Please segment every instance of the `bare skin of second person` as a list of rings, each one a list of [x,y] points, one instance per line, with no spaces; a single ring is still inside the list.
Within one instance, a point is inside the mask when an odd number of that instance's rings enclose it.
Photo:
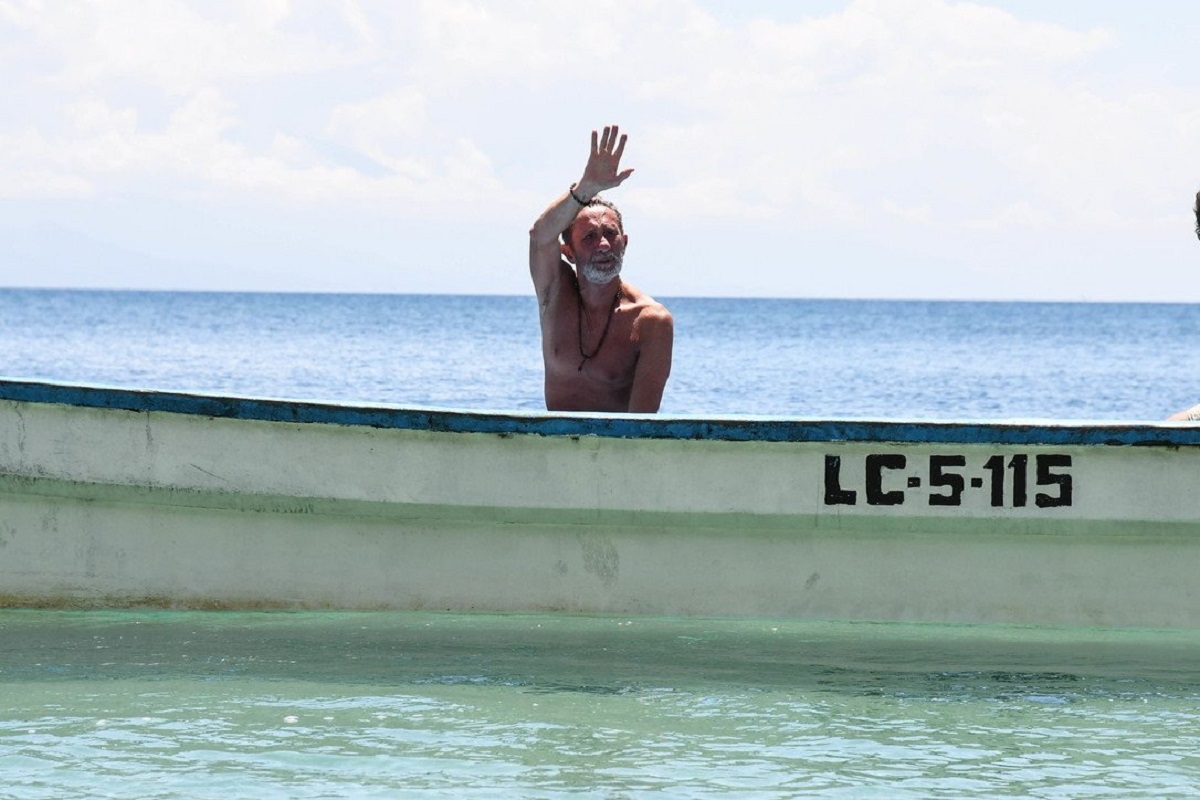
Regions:
[[[1190,408],[1176,413],[1167,418],[1171,421],[1200,421],[1200,404]],[[1200,238],[1200,192],[1197,192],[1195,205],[1193,209],[1196,217],[1196,226],[1195,231],[1198,238]]]
[[[550,204],[530,229],[530,270],[539,305],[545,373],[545,398],[548,411],[571,411],[657,413],[671,368],[674,320],[666,308],[620,276],[628,241],[618,209],[597,194],[621,185],[634,171],[619,168],[627,137],[614,125],[592,133],[590,155],[580,180]]]

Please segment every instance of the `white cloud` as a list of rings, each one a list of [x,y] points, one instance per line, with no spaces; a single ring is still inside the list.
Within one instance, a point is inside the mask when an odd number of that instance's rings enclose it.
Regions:
[[[79,0],[48,3],[28,1],[14,4],[13,18],[48,56],[58,59],[58,70],[41,77],[65,91],[109,88],[113,82],[129,81],[153,86],[173,95],[188,94],[229,79],[249,80],[314,71],[352,62],[355,58],[346,46],[322,39],[316,32],[305,34],[287,33],[280,26],[290,17],[290,3],[280,0],[225,5],[167,0],[146,3],[135,0]]]
[[[983,119],[1014,115],[1031,124],[1010,130],[1017,140],[1042,141],[1045,120],[1030,118],[1020,99],[1029,85],[1057,86],[1065,101],[1080,90],[1063,83],[1056,70],[1107,46],[1112,36],[1101,31],[1078,32],[1021,22],[997,9],[929,0],[860,0],[838,15],[786,24],[759,20],[742,29],[728,29],[702,43],[708,62],[679,58],[691,75],[673,81],[658,74],[646,92],[667,102],[674,94],[700,114],[693,123],[657,130],[656,155],[681,181],[701,170],[737,176],[738,206],[757,216],[760,198],[767,198],[779,216],[818,224],[860,219],[881,207],[879,195],[863,190],[872,175],[891,178],[917,172],[919,181],[899,181],[911,195],[895,197],[895,205],[920,205],[937,210],[941,222],[952,222],[992,201],[985,194],[949,197],[923,175],[962,172],[1013,154],[998,150]],[[997,169],[990,179],[1008,180]]]
[[[428,172],[408,155],[427,125],[427,102],[423,93],[414,87],[401,87],[397,89],[362,102],[340,105],[333,109],[326,131],[328,135],[399,173],[428,178]]]
[[[861,0],[826,18],[787,23],[759,20],[742,27],[723,27],[688,0],[613,3],[597,21],[569,4],[540,0],[503,4],[461,0],[391,4],[341,4],[342,39],[314,25],[316,17],[281,2],[219,7],[166,0],[152,4],[117,2],[21,6],[23,23],[62,64],[48,79],[85,96],[71,108],[107,109],[123,126],[104,136],[75,120],[70,137],[55,137],[55,147],[82,151],[74,162],[87,175],[119,163],[137,169],[130,143],[145,137],[128,127],[137,117],[108,98],[122,81],[157,87],[173,107],[169,131],[153,140],[158,152],[175,154],[177,170],[194,178],[194,164],[210,164],[209,176],[239,190],[257,181],[282,188],[313,180],[307,170],[286,181],[287,160],[274,163],[270,145],[279,135],[312,142],[322,136],[422,185],[455,177],[443,171],[455,142],[477,132],[447,131],[437,120],[457,94],[495,104],[500,116],[485,115],[485,124],[511,125],[498,92],[524,98],[542,92],[547,116],[581,107],[599,118],[627,92],[644,104],[662,103],[682,110],[688,123],[647,112],[638,147],[654,161],[658,197],[673,193],[725,192],[708,203],[714,213],[783,216],[821,221],[854,220],[878,204],[843,182],[845,175],[912,168],[939,151],[947,135],[961,148],[990,149],[995,131],[979,123],[978,114],[1028,116],[1011,105],[1025,85],[1051,80],[1056,65],[1085,56],[1108,41],[1106,34],[1027,24],[995,9],[930,0]],[[256,156],[232,144],[241,113],[229,98],[240,82],[274,80],[298,86],[311,75],[365,62],[373,73],[367,85],[345,87],[360,98],[314,112],[327,120],[325,130],[276,130],[264,140]],[[374,197],[390,177],[365,175],[348,184]],[[1045,141],[1041,127],[1009,126],[1010,135]],[[1037,156],[1008,140],[1005,155],[1035,161]],[[398,51],[416,29],[421,33],[416,48]],[[246,158],[257,168],[231,168]]]

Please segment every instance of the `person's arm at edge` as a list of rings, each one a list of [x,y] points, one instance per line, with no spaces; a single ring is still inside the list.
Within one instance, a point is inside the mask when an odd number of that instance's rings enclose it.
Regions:
[[[1200,192],[1197,192],[1195,205],[1193,209],[1196,217],[1196,226],[1195,231],[1198,238],[1200,238]]]
[[[635,371],[628,409],[628,413],[658,413],[671,368],[673,344],[673,317],[665,308],[660,307],[639,322],[642,342]]]
[[[1168,417],[1168,421],[1200,421],[1200,404],[1188,409],[1176,413]]]
[[[1200,420],[1200,404],[1178,412],[1168,417],[1168,421],[1195,421]],[[1193,209],[1196,217],[1196,224],[1195,231],[1198,238],[1200,238],[1200,192],[1197,192],[1195,205]]]
[[[1200,420],[1200,404],[1176,413],[1168,417],[1168,421],[1195,421]],[[1196,224],[1195,231],[1198,238],[1200,238],[1200,192],[1197,192],[1195,205],[1193,209],[1196,217]]]

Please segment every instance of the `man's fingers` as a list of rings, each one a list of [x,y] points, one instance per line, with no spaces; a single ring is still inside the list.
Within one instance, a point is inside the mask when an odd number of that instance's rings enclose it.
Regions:
[[[619,138],[617,147],[614,153],[615,159],[619,162],[622,156],[627,140],[627,135],[623,134]]]
[[[591,134],[591,151],[593,155],[597,154],[598,150],[598,134],[596,130],[593,130]]]
[[[600,142],[601,150],[609,153],[617,143],[619,131],[619,126],[615,125],[611,125],[603,127],[603,135]]]

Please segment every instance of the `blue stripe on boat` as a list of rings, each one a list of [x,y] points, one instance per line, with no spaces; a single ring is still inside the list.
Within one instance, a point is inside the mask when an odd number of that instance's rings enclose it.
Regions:
[[[379,404],[358,404],[236,397],[9,379],[0,379],[0,399],[15,401],[146,412],[162,412],[276,422],[313,423],[444,432],[692,440],[783,442],[842,442],[959,443],[1010,445],[1086,445],[1179,447],[1200,445],[1200,426],[1151,423],[900,421],[860,420],[810,420],[792,417],[732,416],[715,418],[687,416],[511,412],[418,408]]]

